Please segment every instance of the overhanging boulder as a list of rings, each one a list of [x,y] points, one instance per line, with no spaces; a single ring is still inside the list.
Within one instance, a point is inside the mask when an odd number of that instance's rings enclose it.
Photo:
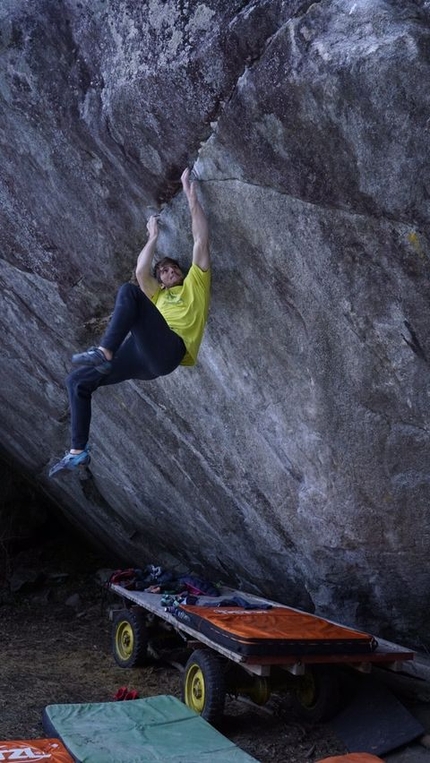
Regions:
[[[1,12],[0,135],[1,260],[3,352],[0,377],[2,443],[8,454],[52,495],[75,524],[133,563],[185,564],[334,619],[419,645],[427,633],[429,460],[429,343],[428,150],[429,4],[335,0],[316,3],[282,2],[180,4],[153,0],[148,4],[45,2],[7,3]],[[68,413],[64,381],[71,354],[96,341],[120,283],[130,277],[150,213],[161,208],[160,251],[190,258],[191,238],[188,211],[179,190],[179,174],[186,163],[194,164],[210,223],[213,264],[213,302],[199,364],[152,382],[131,382],[98,391],[94,398],[92,432],[93,480],[47,481],[48,463],[68,445]]]

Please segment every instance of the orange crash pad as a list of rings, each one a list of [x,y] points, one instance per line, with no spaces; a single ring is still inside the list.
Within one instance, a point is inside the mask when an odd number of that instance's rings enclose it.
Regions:
[[[226,647],[237,653],[246,655],[325,654],[368,654],[375,650],[377,643],[373,636],[350,628],[332,623],[320,617],[285,607],[272,606],[264,609],[221,606],[180,605],[171,611],[181,622],[193,628],[222,646]]]
[[[9,761],[16,760],[25,761],[25,763],[56,763],[74,763],[74,758],[69,754],[67,750],[59,739],[49,739],[23,740],[0,741],[0,761]]]

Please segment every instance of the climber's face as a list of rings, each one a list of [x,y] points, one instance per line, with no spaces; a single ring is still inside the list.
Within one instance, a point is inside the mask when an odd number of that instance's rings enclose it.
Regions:
[[[184,279],[184,275],[182,271],[179,266],[175,263],[168,262],[159,267],[158,274],[159,280],[163,288],[170,288],[174,286],[182,285]]]

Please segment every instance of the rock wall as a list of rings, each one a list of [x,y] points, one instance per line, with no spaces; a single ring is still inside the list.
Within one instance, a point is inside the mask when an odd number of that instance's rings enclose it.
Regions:
[[[428,634],[429,471],[429,149],[430,3],[380,0],[260,1],[208,0],[204,2],[96,0],[6,0],[0,11],[0,200],[3,357],[0,368],[1,440],[5,452],[60,504],[70,520],[132,564],[184,565],[323,615],[422,647]],[[180,170],[193,165],[210,223],[214,299],[198,365],[149,383],[131,381],[94,395],[92,431],[92,480],[47,480],[48,465],[68,446],[68,411],[64,383],[72,353],[96,342],[120,282],[130,279],[150,213],[161,211],[160,251],[189,260],[192,243],[187,206],[180,191]]]

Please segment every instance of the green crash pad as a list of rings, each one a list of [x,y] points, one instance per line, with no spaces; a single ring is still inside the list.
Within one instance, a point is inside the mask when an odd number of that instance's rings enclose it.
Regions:
[[[45,732],[51,736],[59,737],[78,763],[201,763],[250,763],[257,760],[244,752],[183,703],[173,696],[163,695],[138,700],[85,704],[60,704],[47,706],[42,714]]]

